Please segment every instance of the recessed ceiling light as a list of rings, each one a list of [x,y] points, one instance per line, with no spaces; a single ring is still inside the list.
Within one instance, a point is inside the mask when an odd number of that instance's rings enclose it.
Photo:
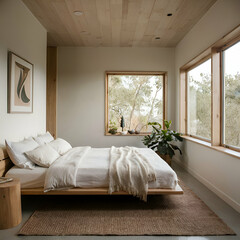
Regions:
[[[83,15],[83,12],[81,11],[74,11],[74,13],[73,11],[74,15],[79,16]]]
[[[168,13],[167,16],[172,16],[173,14],[172,13]]]
[[[160,40],[160,37],[155,37],[155,40]]]

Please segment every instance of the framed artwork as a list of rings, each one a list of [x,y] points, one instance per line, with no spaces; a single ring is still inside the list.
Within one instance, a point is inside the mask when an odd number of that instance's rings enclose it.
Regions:
[[[8,113],[32,113],[33,111],[33,64],[27,61],[22,58],[11,52],[9,52],[9,63],[8,86]]]

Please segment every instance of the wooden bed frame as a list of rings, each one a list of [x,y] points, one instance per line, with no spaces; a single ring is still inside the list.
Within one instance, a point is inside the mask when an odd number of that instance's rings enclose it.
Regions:
[[[88,189],[80,188],[74,188],[66,190],[50,191],[45,193],[42,188],[22,188],[21,190],[21,194],[24,195],[109,195],[108,190],[108,188],[92,188]],[[0,146],[0,176],[4,176],[6,173],[13,165],[11,161],[8,156],[7,152],[4,146]],[[153,195],[172,194],[183,194],[183,190],[182,189],[178,184],[175,189],[149,189],[148,191],[148,195]],[[123,191],[118,191],[120,192],[115,192],[111,194],[113,195],[129,195],[128,193]]]
[[[31,188],[27,189],[22,189],[21,192],[22,195],[109,195],[108,190],[108,188],[92,188],[88,189],[80,188],[76,188],[65,190],[54,191],[50,191],[45,193],[42,188]],[[177,185],[175,189],[149,189],[148,191],[148,195],[152,195],[169,194],[183,194],[183,191],[179,185]],[[118,191],[120,192],[115,192],[110,195],[129,195],[128,193],[123,191]]]

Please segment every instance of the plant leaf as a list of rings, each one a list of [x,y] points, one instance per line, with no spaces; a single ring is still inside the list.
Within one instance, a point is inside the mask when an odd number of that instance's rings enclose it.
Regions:
[[[170,157],[171,158],[175,155],[174,150],[170,147],[172,146],[168,145],[167,152],[167,153]]]
[[[167,154],[167,150],[168,146],[167,144],[158,144],[157,149],[158,150],[160,154],[165,155]]]
[[[173,149],[175,150],[179,150],[179,151],[182,156],[182,151],[181,150],[178,146],[171,144],[170,144]]]

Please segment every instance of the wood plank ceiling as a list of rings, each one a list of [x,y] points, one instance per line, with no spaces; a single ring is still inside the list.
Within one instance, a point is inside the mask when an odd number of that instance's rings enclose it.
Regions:
[[[217,0],[22,0],[24,3],[48,31],[48,46],[73,46],[94,47],[103,46],[138,47],[174,47],[204,14]],[[73,11],[81,11],[82,15],[76,16]],[[173,16],[167,16],[170,12]]]

